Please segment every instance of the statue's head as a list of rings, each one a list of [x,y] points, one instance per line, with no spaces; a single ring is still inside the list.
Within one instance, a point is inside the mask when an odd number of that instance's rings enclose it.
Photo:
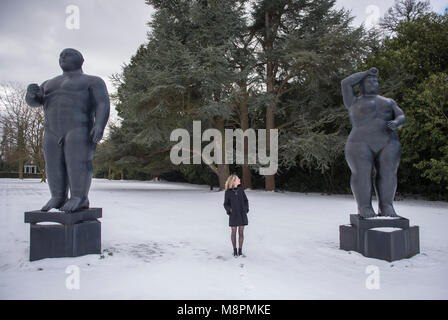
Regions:
[[[378,78],[378,72],[375,74],[370,73],[365,77],[364,77],[360,83],[360,88],[361,94],[365,94],[369,95],[370,94],[378,94],[379,87]]]
[[[60,53],[59,62],[60,67],[64,71],[72,71],[76,70],[81,69],[84,60],[82,55],[78,50],[70,48],[66,48]]]

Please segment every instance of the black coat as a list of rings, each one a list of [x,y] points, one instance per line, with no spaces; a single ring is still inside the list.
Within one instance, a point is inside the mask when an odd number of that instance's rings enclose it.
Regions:
[[[248,225],[248,221],[247,214],[249,211],[249,207],[248,200],[243,188],[239,185],[235,188],[225,190],[224,207],[226,211],[229,216],[229,226],[237,226]]]

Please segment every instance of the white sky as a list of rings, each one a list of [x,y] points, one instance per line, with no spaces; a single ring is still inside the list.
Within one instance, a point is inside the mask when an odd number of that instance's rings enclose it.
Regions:
[[[33,82],[40,83],[61,73],[58,63],[58,57],[61,50],[67,47],[74,47],[83,53],[85,60],[83,68],[85,73],[101,76],[106,82],[110,92],[115,91],[109,79],[112,74],[120,72],[123,64],[128,63],[130,58],[136,51],[139,45],[146,41],[146,34],[149,28],[146,24],[152,13],[151,8],[142,0],[35,0],[0,0],[0,82],[11,81],[18,81],[27,84]],[[370,1],[372,0],[337,0],[337,7],[344,7],[352,10],[352,14],[356,16],[355,24],[365,23],[369,24],[376,15],[383,16],[387,9],[394,4],[393,0]],[[67,29],[66,21],[70,14],[66,13],[67,5],[79,6],[79,29]],[[431,4],[434,10],[441,12],[447,5],[446,0],[432,0]]]

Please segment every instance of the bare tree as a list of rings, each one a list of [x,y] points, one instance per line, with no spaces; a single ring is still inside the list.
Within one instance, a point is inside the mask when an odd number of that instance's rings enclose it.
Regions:
[[[413,20],[423,15],[431,10],[430,1],[404,0],[395,0],[395,4],[389,8],[387,12],[384,16],[380,21],[380,25],[387,33],[391,35],[395,33],[400,22],[404,21],[408,22]]]
[[[17,163],[18,166],[19,178],[23,180],[23,167],[25,161],[32,160],[42,174],[42,180],[46,181],[45,168],[42,145],[43,139],[44,119],[43,110],[40,108],[31,108],[27,105],[25,100],[26,88],[20,83],[9,82],[0,85],[0,124],[2,128],[2,141],[1,146],[2,156],[7,163]]]

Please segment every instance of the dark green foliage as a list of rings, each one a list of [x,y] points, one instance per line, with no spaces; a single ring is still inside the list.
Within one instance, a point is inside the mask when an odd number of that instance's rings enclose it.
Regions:
[[[242,2],[226,0],[226,1],[149,1],[157,10],[149,24],[152,29],[148,36],[148,42],[141,46],[129,64],[124,67],[122,74],[114,76],[117,92],[115,98],[118,113],[122,120],[118,130],[113,130],[110,139],[114,165],[130,171],[138,171],[157,176],[172,171],[182,169],[171,164],[168,153],[174,143],[170,141],[170,133],[177,128],[184,128],[192,133],[192,120],[201,120],[203,130],[214,126],[217,120],[230,117],[232,112],[232,100],[235,82],[239,80],[232,57],[233,42],[243,31],[243,21],[239,12]]]
[[[209,184],[211,168],[205,164],[173,166],[169,159],[169,151],[174,142],[169,141],[171,130],[182,127],[192,132],[192,120],[202,120],[202,130],[213,127],[224,118],[224,128],[240,128],[239,103],[247,103],[250,128],[266,128],[266,107],[272,107],[279,134],[279,155],[280,165],[276,180],[278,189],[308,192],[350,192],[349,181],[350,172],[344,160],[343,147],[351,127],[346,109],[342,105],[340,81],[350,73],[376,66],[380,69],[381,94],[396,100],[406,114],[407,124],[400,131],[403,153],[399,174],[399,191],[423,194],[436,198],[446,197],[448,180],[447,64],[448,58],[447,15],[419,14],[396,25],[394,37],[385,39],[380,45],[377,30],[368,31],[350,26],[353,18],[347,11],[334,9],[334,0],[275,0],[255,1],[170,0],[166,1],[146,1],[156,9],[147,42],[141,46],[121,74],[114,77],[117,86],[116,103],[121,122],[119,126],[112,127],[108,140],[98,147],[96,162],[97,176],[108,176],[110,168],[117,178],[146,179],[156,176],[172,181]],[[271,91],[266,91],[266,61],[271,63],[273,79]],[[266,13],[279,29],[266,38]],[[264,188],[264,177],[253,173],[253,188]],[[241,175],[241,165],[229,165],[229,171]]]
[[[350,72],[368,55],[376,41],[368,36],[364,29],[351,27],[352,18],[347,11],[334,9],[334,0],[302,1],[255,1],[248,5],[247,1],[174,1],[146,1],[157,9],[150,23],[151,30],[146,44],[142,45],[120,75],[115,76],[117,91],[115,98],[119,115],[122,119],[120,127],[112,128],[110,138],[99,150],[98,162],[108,165],[114,171],[124,171],[126,179],[144,173],[150,176],[178,172],[178,177],[194,183],[209,183],[210,169],[207,165],[190,165],[172,166],[169,160],[170,132],[176,128],[185,128],[191,132],[192,120],[202,120],[202,130],[215,126],[219,119],[226,119],[225,128],[239,128],[238,103],[246,102],[249,109],[249,126],[254,129],[265,128],[265,111],[267,106],[275,105],[276,126],[279,130],[280,167],[277,175],[282,183],[277,187],[304,190],[323,190],[331,192],[345,192],[347,188],[347,177],[338,174],[345,171],[334,168],[345,168],[343,157],[343,145],[350,128],[348,118],[340,94],[340,79]],[[278,26],[273,45],[263,50],[264,16],[267,11]],[[267,59],[273,62],[275,73],[272,92],[266,93],[263,87],[266,82],[263,64]],[[263,188],[263,178],[256,173],[253,177],[253,188]],[[300,174],[300,185],[295,184],[291,171]],[[240,165],[230,165],[230,171],[241,173]],[[247,100],[240,99],[242,94],[247,94]],[[96,172],[107,173],[104,167]]]
[[[278,24],[277,33],[263,39],[260,44],[266,49],[258,54],[258,61],[271,60],[274,78],[272,94],[259,94],[253,98],[253,109],[263,109],[267,105],[272,105],[275,116],[276,127],[280,129],[279,154],[281,169],[286,170],[296,166],[309,170],[319,170],[323,175],[342,157],[345,140],[350,128],[347,112],[343,106],[340,91],[340,80],[355,69],[368,55],[376,44],[376,38],[361,27],[355,28],[350,25],[353,19],[345,9],[337,10],[333,8],[335,1],[322,0],[314,1],[257,1],[254,6],[252,30],[261,36],[266,32],[265,14],[270,14],[272,24]],[[265,124],[261,121],[254,124],[261,129]],[[261,118],[257,112],[257,119]],[[273,43],[270,47],[268,41]],[[263,70],[258,71],[263,74]]]
[[[396,0],[393,6],[389,8],[385,16],[381,19],[380,24],[381,28],[387,33],[393,34],[397,31],[398,27],[402,21],[408,22],[413,20],[419,18],[430,11],[430,1],[404,0]]]

